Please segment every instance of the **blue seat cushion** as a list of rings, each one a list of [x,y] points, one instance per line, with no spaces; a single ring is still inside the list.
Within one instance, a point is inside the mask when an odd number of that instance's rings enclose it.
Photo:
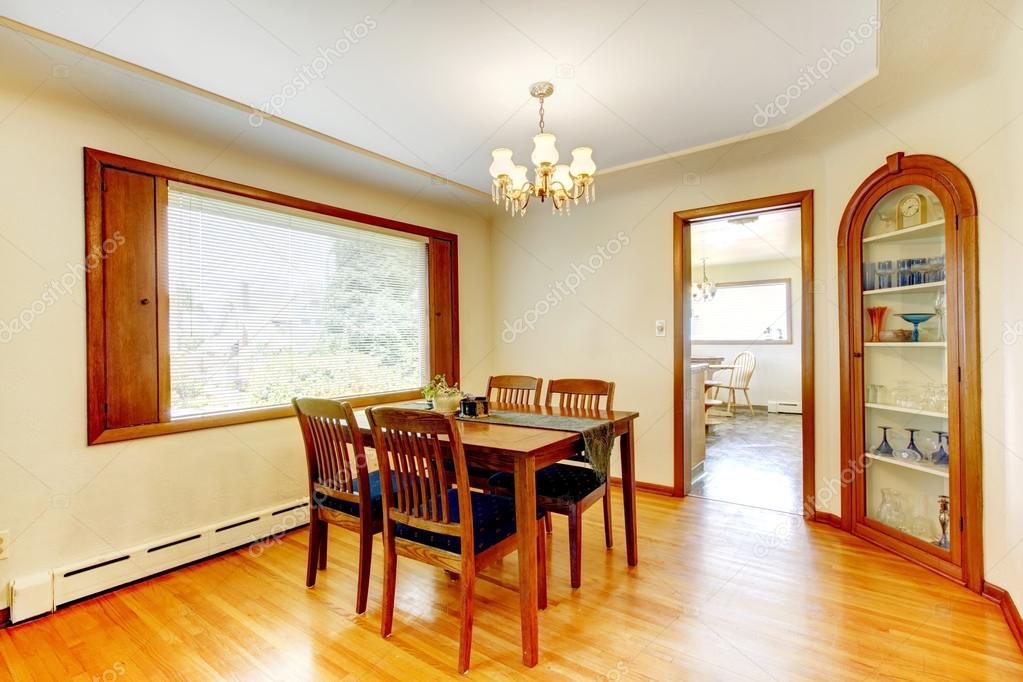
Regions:
[[[554,464],[537,471],[536,476],[537,496],[541,498],[556,498],[562,500],[580,501],[605,483],[599,479],[593,469],[586,467],[561,464]],[[514,474],[503,472],[497,474],[490,479],[491,488],[504,491],[514,489]]]
[[[470,491],[474,534],[475,553],[481,553],[514,534],[516,530],[515,506],[512,498],[474,491]],[[461,538],[425,530],[396,522],[394,536],[454,553],[461,553]],[[461,519],[459,505],[457,488],[447,491],[450,521],[455,522]],[[537,519],[543,516],[543,510],[538,508]]]
[[[382,496],[380,472],[376,470],[369,473],[370,498],[372,518],[382,518]],[[347,514],[359,517],[359,503],[327,496],[323,496],[318,502],[320,506],[329,508]],[[356,479],[353,483],[353,489],[357,494],[360,488]],[[392,491],[397,486],[392,472]]]

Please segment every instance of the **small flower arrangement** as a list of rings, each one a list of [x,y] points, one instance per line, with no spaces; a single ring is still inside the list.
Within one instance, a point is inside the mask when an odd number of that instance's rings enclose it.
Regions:
[[[457,412],[462,396],[462,392],[457,383],[449,386],[443,374],[437,374],[422,390],[422,395],[431,404],[432,408],[440,412]]]

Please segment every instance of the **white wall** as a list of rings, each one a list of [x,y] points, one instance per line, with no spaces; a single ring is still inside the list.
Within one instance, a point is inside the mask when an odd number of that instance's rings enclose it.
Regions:
[[[802,302],[800,297],[802,277],[800,260],[781,259],[714,265],[707,264],[707,275],[713,283],[741,282],[772,279],[791,279],[790,313],[792,318],[792,344],[718,344],[692,343],[692,355],[724,357],[728,361],[741,352],[748,351],[756,356],[757,363],[750,384],[750,397],[754,405],[766,406],[769,400],[801,401],[802,376],[801,339]],[[715,378],[728,381],[728,374],[727,370],[717,374]],[[720,399],[727,400],[727,392],[718,393]],[[739,393],[736,397],[737,402],[743,403],[744,397]],[[800,230],[798,220],[792,229]]]
[[[816,433],[818,509],[838,514],[839,450],[837,231],[842,212],[857,185],[895,151],[936,154],[957,163],[974,182],[980,207],[981,356],[983,363],[984,542],[987,579],[1010,590],[1018,604],[1023,598],[1023,436],[1023,330],[1023,238],[1019,199],[1023,176],[1023,30],[1023,5],[955,0],[906,0],[883,3],[880,77],[791,130],[599,177],[599,203],[576,210],[569,221],[531,210],[525,219],[500,218],[494,229],[495,369],[602,376],[618,381],[617,403],[639,410],[638,471],[642,480],[668,484],[672,476],[672,334],[659,339],[653,332],[654,319],[672,320],[672,215],[674,211],[806,189],[815,190]],[[504,321],[517,319],[547,292],[546,284],[563,276],[621,231],[629,244],[510,344],[501,339]]]
[[[354,173],[346,154],[333,173],[297,165],[287,152],[273,156],[256,152],[273,132],[268,123],[257,130],[248,126],[244,113],[227,111],[165,86],[145,86],[137,105],[123,106],[115,97],[138,86],[139,77],[115,73],[111,67],[84,62],[45,45],[43,50],[4,28],[0,33],[0,198],[0,322],[6,323],[41,299],[51,282],[84,260],[82,148],[88,146],[459,234],[462,370],[467,384],[482,384],[488,374],[492,332],[489,282],[490,252],[488,220],[474,211],[487,200],[450,201],[449,191],[420,176],[397,179],[415,191],[384,191],[341,177]],[[81,282],[36,313],[30,329],[12,337],[0,332],[0,529],[9,529],[13,540],[10,561],[0,561],[0,588],[12,577],[60,566],[303,496],[306,492],[304,455],[298,426],[292,418],[91,447],[86,447],[85,286]],[[71,65],[69,77],[53,77],[51,62]],[[363,171],[386,176],[397,171],[370,167]],[[0,589],[0,609],[6,605],[6,590]],[[308,143],[295,134],[295,148]]]

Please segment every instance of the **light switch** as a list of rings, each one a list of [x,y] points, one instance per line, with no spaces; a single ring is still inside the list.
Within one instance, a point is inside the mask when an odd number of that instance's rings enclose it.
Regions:
[[[666,336],[666,320],[655,320],[655,336],[660,337]]]

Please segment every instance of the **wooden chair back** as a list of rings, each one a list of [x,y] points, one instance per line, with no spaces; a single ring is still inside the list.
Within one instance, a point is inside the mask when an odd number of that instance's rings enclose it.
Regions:
[[[734,367],[729,383],[731,388],[742,389],[744,390],[749,388],[750,381],[756,366],[756,357],[752,352],[744,351],[736,356],[731,363]]]
[[[539,406],[540,402],[543,379],[541,378],[522,375],[497,375],[489,377],[487,385],[486,396],[490,402],[520,405],[530,405]]]
[[[315,502],[324,495],[360,504],[360,514],[369,513],[370,499],[369,473],[362,436],[357,426],[351,405],[347,402],[314,398],[295,398],[292,402],[298,416],[305,447],[311,501]]]
[[[585,410],[612,410],[615,384],[607,381],[595,379],[553,379],[548,382],[545,405],[551,408],[554,396],[558,395],[558,407]],[[605,398],[604,404],[601,408],[601,398]]]
[[[461,438],[453,416],[430,411],[378,406],[367,410],[381,473],[381,486],[383,491],[385,523],[397,522],[432,532],[461,537],[461,548],[471,554],[473,546],[473,533],[469,476]],[[460,521],[453,521],[448,498],[449,482],[444,463],[444,450],[449,451],[454,464],[455,483],[457,488]]]

